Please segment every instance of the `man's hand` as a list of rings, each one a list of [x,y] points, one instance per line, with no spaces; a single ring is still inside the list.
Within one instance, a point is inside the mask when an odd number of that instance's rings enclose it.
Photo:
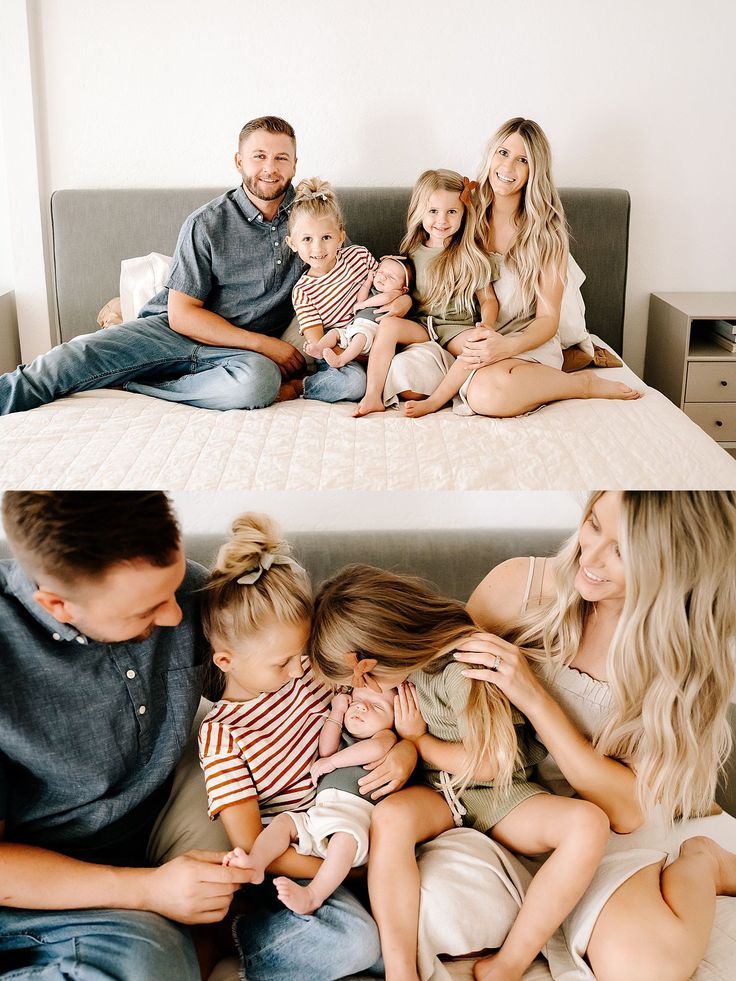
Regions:
[[[226,853],[194,850],[178,857],[157,868],[146,871],[144,886],[145,893],[140,908],[161,914],[180,923],[189,924],[218,922],[224,918],[230,906],[233,895],[242,883],[250,881],[251,871],[222,865],[222,860]]]
[[[420,712],[415,686],[409,682],[404,682],[399,687],[394,702],[395,722],[394,727],[397,733],[404,739],[414,742],[427,732],[427,725]]]
[[[259,352],[277,364],[282,375],[286,379],[294,377],[303,373],[306,363],[302,354],[291,344],[278,338],[263,335],[259,348]]]

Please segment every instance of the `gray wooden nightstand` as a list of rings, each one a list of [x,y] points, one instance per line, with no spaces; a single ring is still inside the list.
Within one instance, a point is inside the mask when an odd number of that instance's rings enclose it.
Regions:
[[[736,292],[670,292],[651,294],[644,375],[646,383],[662,392],[715,440],[734,456],[736,449],[736,354],[729,354],[710,337],[711,321],[722,319],[736,322]]]

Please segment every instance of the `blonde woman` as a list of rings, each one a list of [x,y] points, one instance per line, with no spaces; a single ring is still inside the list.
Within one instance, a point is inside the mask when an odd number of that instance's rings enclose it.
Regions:
[[[494,274],[494,265],[476,244],[476,211],[472,198],[474,183],[451,170],[427,170],[418,178],[411,197],[407,221],[407,232],[399,249],[413,261],[415,275],[412,297],[416,306],[412,319],[386,316],[381,322],[369,356],[366,393],[353,415],[360,416],[384,410],[384,386],[391,361],[397,346],[437,340],[452,353],[461,353],[465,336],[479,320],[494,324],[498,308],[491,284]]]
[[[557,331],[568,266],[568,236],[561,202],[551,176],[551,152],[546,136],[536,122],[518,117],[504,122],[488,143],[479,174],[479,244],[499,266],[500,275],[493,285],[501,307],[496,325],[481,325],[466,338],[458,360],[471,373],[459,394],[470,411],[478,414],[504,417],[522,414],[551,401],[575,398],[636,399],[640,394],[623,383],[608,381],[592,370],[567,374],[562,372],[562,352]]]
[[[686,981],[704,955],[713,922],[716,896],[736,894],[736,857],[705,837],[685,840],[677,855],[674,821],[710,812],[718,774],[731,743],[726,715],[735,680],[733,643],[736,636],[736,492],[594,493],[586,506],[579,531],[555,559],[513,559],[496,567],[473,593],[467,609],[488,631],[458,646],[457,661],[475,665],[465,675],[490,682],[529,719],[557,766],[546,774],[607,813],[613,831],[606,856],[585,895],[563,925],[563,937],[546,949],[553,977],[607,981]],[[516,976],[501,972],[493,957],[477,962],[474,975],[479,981]],[[453,844],[449,841],[444,861],[451,861]],[[481,937],[475,950],[487,945]]]

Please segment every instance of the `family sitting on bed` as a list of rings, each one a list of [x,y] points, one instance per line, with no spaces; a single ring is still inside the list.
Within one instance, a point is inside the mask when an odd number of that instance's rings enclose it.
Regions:
[[[211,409],[254,409],[292,398],[357,402],[356,417],[380,411],[400,398],[406,400],[406,415],[416,417],[438,409],[458,395],[458,411],[491,416],[518,416],[551,401],[574,398],[636,399],[640,394],[625,384],[604,379],[589,369],[565,374],[558,325],[571,259],[562,205],[552,180],[549,144],[537,123],[517,117],[504,124],[489,142],[477,183],[449,170],[425,171],[413,191],[401,254],[376,261],[364,247],[347,245],[340,206],[328,183],[308,179],[293,189],[297,158],[294,129],[285,120],[268,115],[248,122],[241,131],[235,163],[243,183],[190,214],[180,231],[166,287],[141,308],[138,319],[78,337],[0,377],[0,414],[23,411],[79,391],[115,386],[170,401]],[[304,340],[299,341],[291,321],[295,310]],[[359,360],[368,355],[367,375]],[[310,356],[310,371],[300,347]]]
[[[238,518],[210,573],[185,560],[171,506],[163,493],[6,492],[3,524],[17,560],[0,564],[4,652],[0,664],[0,959],[17,977],[73,962],[97,975],[197,981],[201,974],[188,925],[215,924],[230,913],[244,972],[250,980],[335,979],[357,971],[385,972],[388,981],[433,977],[438,954],[493,950],[475,961],[475,979],[517,979],[543,948],[554,978],[688,979],[706,952],[718,895],[736,895],[736,858],[708,838],[692,837],[673,847],[674,822],[711,812],[719,768],[730,746],[727,709],[736,679],[732,647],[736,631],[736,580],[731,551],[736,532],[736,492],[597,492],[587,501],[578,530],[554,559],[516,558],[495,567],[464,604],[440,596],[425,581],[363,565],[346,567],[312,595],[308,576],[269,517],[249,513]],[[146,844],[171,782],[204,685],[216,699],[198,734],[210,816],[221,821],[232,845],[229,851],[191,851],[157,865]],[[367,857],[372,918],[343,882]],[[202,823],[204,799],[189,820]],[[513,853],[533,858],[522,867]]]

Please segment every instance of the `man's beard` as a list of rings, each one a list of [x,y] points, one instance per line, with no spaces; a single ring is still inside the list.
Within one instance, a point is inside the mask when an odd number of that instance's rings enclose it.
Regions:
[[[242,174],[244,184],[247,190],[256,198],[263,201],[271,201],[283,196],[288,188],[291,180],[280,181],[271,185],[263,185],[258,180]]]

